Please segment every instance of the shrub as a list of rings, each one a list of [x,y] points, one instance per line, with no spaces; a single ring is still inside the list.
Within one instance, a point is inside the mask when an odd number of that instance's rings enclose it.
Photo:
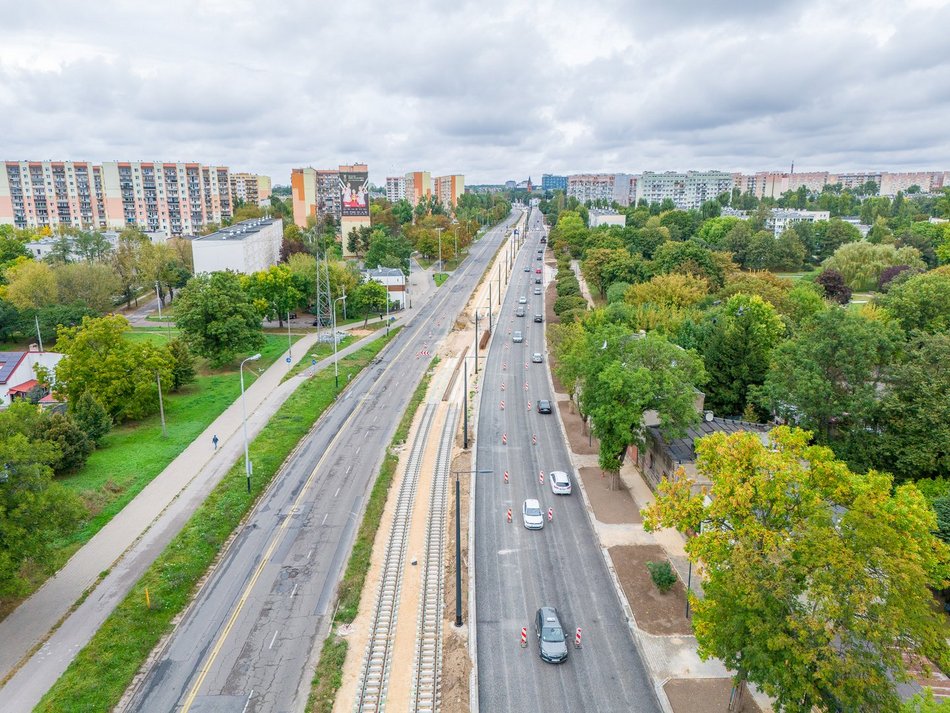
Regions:
[[[566,311],[577,309],[586,309],[587,305],[586,300],[582,297],[574,295],[569,295],[556,298],[553,305],[553,310],[560,318]]]
[[[572,277],[557,281],[557,293],[559,297],[575,296],[580,295],[580,288],[579,283],[576,278]]]
[[[828,269],[824,270],[814,281],[823,289],[825,297],[842,305],[850,303],[851,290],[847,285],[841,273],[834,269]]]
[[[662,561],[658,562],[648,562],[646,566],[650,572],[651,577],[654,583],[661,592],[665,593],[669,591],[677,581],[677,577],[669,561]]]

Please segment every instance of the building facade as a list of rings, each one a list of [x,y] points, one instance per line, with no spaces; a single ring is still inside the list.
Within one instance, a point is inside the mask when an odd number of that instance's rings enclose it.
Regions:
[[[41,351],[37,345],[31,345],[28,351],[0,352],[0,408],[8,407],[13,399],[20,398],[27,398],[35,387],[40,387],[37,377],[36,367],[41,366],[52,373],[63,355],[59,353]]]
[[[405,173],[404,181],[405,189],[405,197],[411,205],[415,206],[422,200],[431,198],[433,194],[431,173],[423,171]]]
[[[219,223],[232,215],[229,170],[225,167],[206,166],[196,163],[108,162],[98,165],[82,162],[5,162],[0,170],[0,222],[23,228],[57,227],[62,226],[90,230],[121,229],[134,225],[148,231],[161,231],[168,235],[190,234],[210,223]]]
[[[261,175],[246,173],[231,173],[230,178],[232,201],[233,205],[239,202],[265,207],[269,205],[272,185],[270,177]]]
[[[772,209],[770,216],[766,219],[765,224],[766,228],[772,230],[776,238],[787,228],[796,223],[803,222],[809,222],[826,221],[830,219],[830,211],[816,211],[781,209]]]
[[[459,197],[465,192],[465,184],[463,175],[453,175],[437,177],[433,179],[434,189],[434,194],[444,207],[454,209],[457,205]]]
[[[589,224],[592,229],[604,225],[610,225],[624,227],[626,224],[626,215],[612,210],[608,211],[592,209],[589,212]]]
[[[675,172],[670,171],[661,173],[644,172],[639,176],[637,184],[637,200],[643,199],[650,203],[661,203],[665,200],[670,199],[677,209],[684,210],[699,209],[705,201],[714,199],[722,193],[730,193],[734,184],[733,174],[720,171],[699,171]]]
[[[560,190],[566,192],[568,187],[568,177],[548,174],[542,174],[542,180],[541,187],[543,191],[549,191]]]
[[[228,270],[244,274],[249,274],[267,269],[278,263],[283,235],[282,219],[254,219],[240,222],[211,234],[193,238],[192,246],[195,274],[199,274]]]
[[[391,203],[395,203],[406,198],[406,176],[386,177],[386,194],[387,200]]]
[[[403,309],[406,305],[406,275],[398,268],[377,267],[375,268],[363,271],[365,278],[380,283],[386,287],[389,297],[390,304],[394,302],[398,303],[398,309]]]
[[[579,202],[584,203],[591,201],[605,200],[609,202],[613,201],[615,174],[575,174],[567,177],[567,196],[576,198]]]

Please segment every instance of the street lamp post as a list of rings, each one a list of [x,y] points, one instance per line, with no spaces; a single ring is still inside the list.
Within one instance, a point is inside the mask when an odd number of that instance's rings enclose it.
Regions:
[[[494,471],[481,469],[481,470],[455,471],[455,495],[456,545],[456,608],[455,627],[461,627],[463,623],[462,616],[461,589],[461,553],[460,536],[461,532],[460,521],[460,487],[459,474],[490,474]]]
[[[251,486],[250,482],[251,472],[251,466],[249,458],[249,453],[247,429],[247,418],[245,392],[243,373],[243,369],[246,362],[259,360],[262,354],[258,353],[245,359],[241,362],[239,370],[240,374],[241,396],[243,420],[243,429],[247,491],[249,494],[251,491]]]
[[[335,299],[333,304],[332,317],[332,338],[334,353],[335,388],[338,392],[339,388],[339,376],[338,367],[337,344],[336,308],[335,306],[338,301],[342,300],[344,303],[344,310],[346,297],[344,293],[344,295]]]
[[[439,254],[439,273],[443,272],[442,251],[441,237],[441,233],[443,229],[441,227],[437,227],[438,242]]]
[[[478,322],[479,318],[478,309],[475,312],[475,345],[474,349],[475,353],[475,373],[477,376],[478,370],[478,344],[479,340],[478,329]]]
[[[455,257],[456,263],[457,265],[458,257],[458,239],[457,230],[458,226],[456,225],[454,229],[455,239]]]
[[[162,390],[161,387],[160,372],[156,369],[156,374],[160,412],[162,427],[162,433],[163,437],[167,437],[167,431],[164,411]]]
[[[292,358],[292,344],[291,335],[290,314],[290,310],[288,307],[287,314],[287,321],[288,343],[288,358]]]

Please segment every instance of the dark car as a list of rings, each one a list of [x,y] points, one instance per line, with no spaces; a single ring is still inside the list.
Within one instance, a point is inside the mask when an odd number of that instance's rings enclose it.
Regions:
[[[541,261],[543,259],[542,256],[543,255],[537,255],[536,260]]]
[[[537,323],[542,323],[543,321],[543,316],[540,314],[535,314],[533,318],[533,321]]]
[[[542,399],[537,402],[537,408],[538,412],[544,414],[548,414],[552,413],[552,409],[551,402],[545,399]]]
[[[542,278],[540,277],[536,277],[535,280],[535,284],[542,284]]]
[[[524,272],[528,272],[530,271],[530,267],[526,266],[524,269]]]
[[[553,663],[562,663],[567,659],[568,649],[566,638],[557,610],[553,607],[542,607],[537,610],[535,624],[536,634],[538,639],[540,657],[543,661]]]

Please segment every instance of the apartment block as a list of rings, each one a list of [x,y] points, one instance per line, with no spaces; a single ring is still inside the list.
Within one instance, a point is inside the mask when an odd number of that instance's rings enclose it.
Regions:
[[[315,169],[308,167],[292,169],[291,177],[292,199],[294,222],[302,228],[306,227],[308,218],[318,219],[331,217],[338,222],[342,216],[341,203],[340,174],[339,169]]]
[[[437,177],[433,179],[434,189],[434,193],[443,206],[453,209],[456,207],[459,197],[465,192],[463,175],[453,175]]]
[[[406,198],[406,176],[386,177],[386,196],[390,203],[395,203]]]
[[[252,204],[264,207],[270,204],[271,186],[271,177],[248,173],[231,173],[230,178],[232,201],[235,205],[239,201],[248,204]]]
[[[880,196],[894,196],[899,192],[906,192],[912,186],[918,186],[923,193],[936,193],[941,191],[943,187],[948,185],[947,179],[950,178],[950,173],[937,171],[919,171],[915,172],[887,172],[881,174],[880,189]]]
[[[227,270],[248,274],[268,269],[279,261],[283,232],[282,219],[255,219],[243,221],[206,236],[195,237],[192,241],[192,249],[196,274]]]
[[[613,200],[615,178],[615,174],[576,174],[567,177],[567,196],[575,198],[582,203],[589,201],[605,200],[609,202]]]
[[[787,228],[796,223],[803,222],[809,222],[826,221],[830,219],[830,211],[818,211],[796,210],[772,209],[770,216],[765,221],[766,228],[771,229],[777,238]]]
[[[431,198],[433,194],[431,174],[428,172],[420,171],[418,172],[410,172],[405,175],[405,198],[414,206],[418,204],[424,198]]]
[[[556,190],[567,191],[568,187],[568,177],[548,174],[542,174],[542,182],[541,187],[543,191],[552,191]]]
[[[644,199],[649,203],[660,203],[669,198],[679,210],[699,209],[705,201],[714,199],[722,193],[730,193],[734,183],[733,175],[722,171],[688,171],[684,173],[671,171],[662,173],[644,172],[639,176],[637,187],[637,200]]]
[[[27,162],[5,162],[0,173],[0,222],[26,228],[65,226],[88,229],[120,229],[134,225],[148,231],[161,231],[168,235],[193,233],[208,223],[218,223],[232,215],[229,172],[226,167],[205,166],[197,163],[111,162],[95,165],[83,162]]]

